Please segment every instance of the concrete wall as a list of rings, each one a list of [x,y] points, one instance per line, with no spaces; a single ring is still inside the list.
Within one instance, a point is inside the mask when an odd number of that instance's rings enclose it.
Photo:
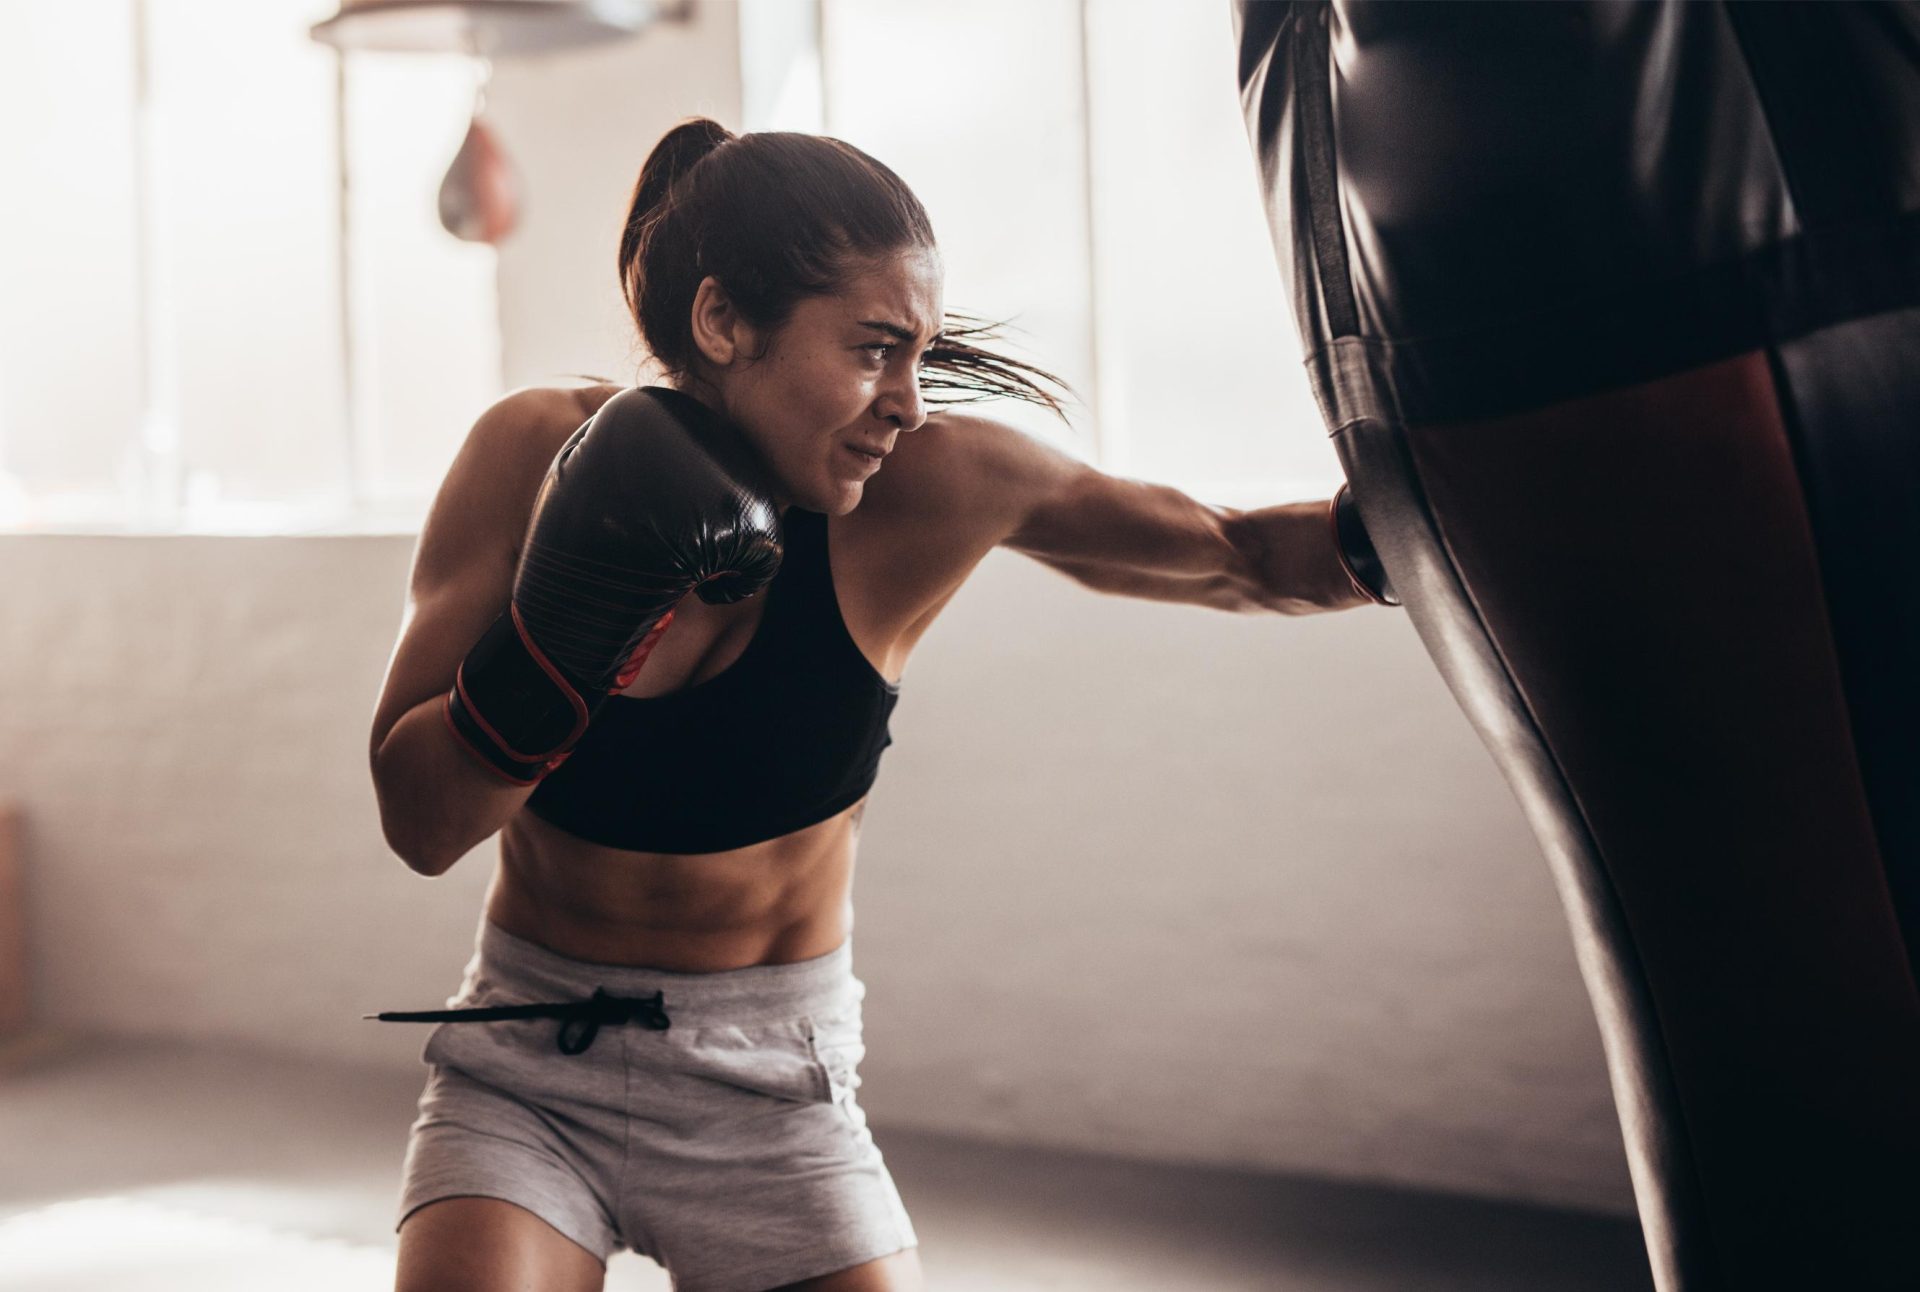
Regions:
[[[996,554],[945,614],[913,661],[867,829],[858,884],[858,964],[871,989],[867,1100],[876,1122],[1157,1157],[1268,1167],[1622,1210],[1631,1197],[1595,1028],[1546,871],[1505,788],[1399,615],[1377,610],[1307,620],[1259,619],[1097,597],[1018,557]],[[407,537],[177,538],[0,537],[0,796],[20,801],[34,1004],[53,1026],[249,1040],[316,1056],[410,1066],[425,1032],[358,1020],[372,1009],[436,1005],[458,982],[491,863],[490,846],[435,882],[416,878],[383,850],[365,767],[366,722],[395,628],[410,546]],[[582,61],[501,69],[492,111],[533,192],[527,222],[500,260],[508,384],[584,369],[629,379],[634,363],[610,263],[626,192],[652,138],[690,111],[738,114],[733,7],[704,4],[697,26]],[[617,120],[584,114],[582,103],[628,102]]]

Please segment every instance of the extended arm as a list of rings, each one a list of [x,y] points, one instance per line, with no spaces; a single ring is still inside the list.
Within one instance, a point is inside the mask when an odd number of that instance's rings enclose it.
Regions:
[[[1005,546],[1041,561],[1100,592],[1243,612],[1314,613],[1369,604],[1341,563],[1328,499],[1245,511],[1202,503],[1171,487],[1108,475],[1001,422],[947,413],[916,434],[913,456],[900,464],[916,474],[912,494],[975,535],[980,547]]]
[[[1005,543],[1100,592],[1205,606],[1235,612],[1274,612],[1297,615],[1349,608],[1369,602],[1353,585],[1339,559],[1326,500],[1294,503],[1247,511],[1204,504],[1171,487],[1112,477],[1078,464],[1061,491],[1043,496]]]

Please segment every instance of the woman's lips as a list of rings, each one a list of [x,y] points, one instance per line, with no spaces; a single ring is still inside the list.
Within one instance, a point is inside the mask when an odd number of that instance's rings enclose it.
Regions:
[[[842,444],[843,450],[868,476],[879,469],[885,454],[879,451],[861,449],[852,445]]]

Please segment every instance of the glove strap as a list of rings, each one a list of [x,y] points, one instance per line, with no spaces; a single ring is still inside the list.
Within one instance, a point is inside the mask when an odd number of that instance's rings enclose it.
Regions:
[[[1401,604],[1390,583],[1383,565],[1359,515],[1348,484],[1344,481],[1336,492],[1329,508],[1329,518],[1333,529],[1336,550],[1343,568],[1356,591],[1376,604],[1395,607]]]
[[[535,784],[568,756],[606,695],[581,690],[527,636],[517,608],[510,605],[489,627],[461,663],[442,713],[450,730],[478,761],[517,787]]]

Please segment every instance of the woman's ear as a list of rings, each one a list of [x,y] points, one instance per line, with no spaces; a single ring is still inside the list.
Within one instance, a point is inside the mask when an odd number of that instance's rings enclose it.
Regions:
[[[713,366],[724,368],[743,355],[750,340],[743,331],[747,326],[724,289],[710,274],[704,278],[697,289],[691,312],[692,339],[701,356]]]

